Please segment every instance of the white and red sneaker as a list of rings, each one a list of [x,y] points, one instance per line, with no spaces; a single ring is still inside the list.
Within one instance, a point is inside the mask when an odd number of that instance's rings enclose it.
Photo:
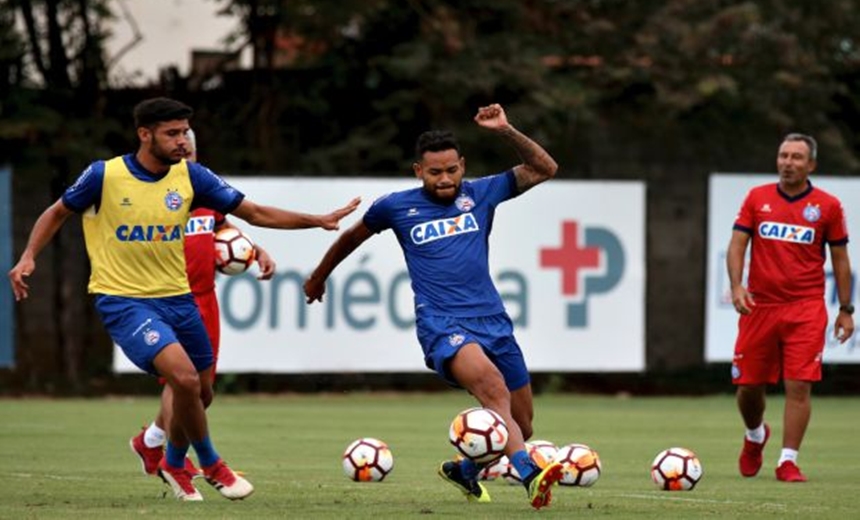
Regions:
[[[203,468],[203,474],[207,481],[226,498],[233,500],[243,499],[252,494],[255,488],[244,478],[233,471],[220,459],[214,464]]]
[[[158,471],[160,462],[163,457],[163,447],[159,447],[151,448],[147,446],[144,441],[144,436],[146,429],[145,426],[139,434],[131,438],[129,442],[132,451],[140,458],[143,472],[148,475],[156,475]]]
[[[170,486],[176,498],[185,501],[202,501],[203,497],[195,487],[192,482],[192,475],[184,468],[175,468],[168,465],[164,457],[159,464],[158,471],[159,476]]]

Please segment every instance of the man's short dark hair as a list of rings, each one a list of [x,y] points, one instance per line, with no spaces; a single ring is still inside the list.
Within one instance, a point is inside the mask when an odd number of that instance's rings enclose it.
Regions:
[[[817,142],[812,136],[804,134],[798,133],[789,133],[784,137],[783,142],[790,142],[801,141],[807,144],[809,151],[809,158],[814,161],[817,160]]]
[[[181,102],[165,97],[158,97],[145,100],[136,105],[133,111],[135,128],[146,127],[150,127],[158,123],[176,120],[186,120],[191,118],[193,114],[193,109]]]
[[[457,141],[452,132],[440,130],[432,130],[423,133],[418,137],[416,145],[416,154],[418,159],[421,159],[426,152],[437,152],[454,149],[460,155],[460,149]]]

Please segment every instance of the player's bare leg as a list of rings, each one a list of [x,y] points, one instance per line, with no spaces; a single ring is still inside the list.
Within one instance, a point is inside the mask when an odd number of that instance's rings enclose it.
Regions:
[[[766,405],[764,385],[739,385],[736,394],[736,401],[744,423],[747,429],[754,429],[762,424]]]
[[[211,367],[198,373],[179,344],[172,344],[165,348],[154,360],[155,366],[165,377],[173,392],[172,420],[168,426],[170,435],[167,452],[160,467],[163,477],[171,486],[178,497],[184,498],[182,489],[189,489],[191,475],[184,467],[185,458],[189,445],[193,445],[206,480],[225,497],[232,500],[245,498],[253,492],[254,488],[248,481],[231,470],[218,455],[211,443],[209,436],[205,407],[212,399],[212,385]]]
[[[155,420],[155,425],[168,432],[173,419],[173,391],[170,385],[164,385],[161,397],[161,405]],[[198,373],[201,383],[201,394],[200,399],[203,403],[204,409],[208,409],[213,399],[212,378],[212,367]],[[186,457],[185,462],[185,469],[194,477],[202,477],[204,472],[195,467],[190,457]]]
[[[739,458],[739,472],[746,477],[751,477],[757,475],[763,463],[763,450],[770,434],[770,430],[763,420],[766,403],[765,395],[766,391],[765,385],[740,385],[737,389],[736,396],[737,404],[747,431]],[[757,431],[759,439],[755,439],[750,436]]]
[[[170,386],[165,384],[160,397],[160,407],[154,422],[159,427],[168,432],[169,426],[172,422],[173,412],[173,392]]]
[[[165,442],[173,414],[173,392],[170,385],[164,384],[160,398],[160,406],[155,419],[150,425],[142,428],[141,432],[130,439],[130,446],[132,450],[141,460],[143,473],[158,476],[159,465],[164,455]],[[190,457],[185,458],[185,468],[194,478],[202,477],[203,473],[194,464]]]
[[[488,408],[498,413],[508,426],[509,438],[505,451],[507,455],[517,451],[525,449],[523,434],[518,422],[513,418],[511,411],[511,395],[506,386],[502,375],[485,354],[479,345],[472,343],[462,347],[450,362],[448,369],[455,380],[475,397],[483,407]]]
[[[189,439],[200,440],[209,437],[205,414],[201,400],[201,386],[198,372],[179,343],[173,343],[162,349],[153,361],[156,370],[164,376],[172,392],[172,405],[169,413],[173,420],[166,424],[168,433],[168,452],[159,465],[159,474],[172,489],[176,497],[181,500],[192,501],[202,500],[202,496],[191,482],[192,475],[184,468],[184,461],[189,445]],[[170,457],[177,458],[183,462],[169,461]]]
[[[809,422],[811,414],[811,383],[805,381],[791,380],[785,380],[785,401],[783,447],[792,449],[799,450]]]
[[[524,441],[529,440],[533,434],[533,428],[532,426],[534,414],[533,405],[532,385],[528,384],[511,392],[510,396],[511,404],[511,414],[515,422],[519,426]]]
[[[508,426],[509,438],[505,451],[514,466],[520,465],[532,471],[525,472],[518,468],[526,488],[531,505],[537,509],[549,505],[551,500],[551,489],[562,477],[562,465],[557,463],[540,468],[528,458],[525,448],[525,438],[532,435],[531,418],[533,414],[531,403],[531,391],[529,386],[516,390],[517,419],[512,412],[513,398],[506,385],[502,374],[484,353],[479,344],[471,343],[462,347],[451,361],[448,368],[457,382],[466,389],[485,407],[497,412]],[[525,460],[518,461],[519,457]]]
[[[802,473],[797,465],[797,455],[805,434],[811,415],[811,392],[812,384],[807,381],[792,380],[784,379],[785,393],[784,427],[783,436],[783,445],[776,471],[777,478],[782,481],[793,482],[803,482],[807,479]]]

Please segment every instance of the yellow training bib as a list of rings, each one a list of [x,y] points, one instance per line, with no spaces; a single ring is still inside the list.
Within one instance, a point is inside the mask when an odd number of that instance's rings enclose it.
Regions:
[[[100,208],[91,207],[83,213],[83,228],[86,245],[91,264],[91,274],[88,289],[90,293],[135,297],[168,297],[190,292],[185,265],[183,231],[189,215],[193,192],[186,161],[173,165],[165,177],[153,182],[139,180],[130,172],[121,156],[105,162]]]

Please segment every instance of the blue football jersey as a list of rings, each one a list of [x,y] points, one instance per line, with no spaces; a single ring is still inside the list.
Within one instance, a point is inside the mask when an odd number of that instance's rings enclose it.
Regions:
[[[513,169],[499,174],[462,182],[460,193],[452,203],[442,203],[430,197],[422,187],[388,194],[376,200],[363,216],[364,225],[376,233],[392,228],[403,251],[412,285],[416,314],[464,317],[487,316],[504,312],[503,303],[489,272],[489,238],[497,205],[518,195]]]

